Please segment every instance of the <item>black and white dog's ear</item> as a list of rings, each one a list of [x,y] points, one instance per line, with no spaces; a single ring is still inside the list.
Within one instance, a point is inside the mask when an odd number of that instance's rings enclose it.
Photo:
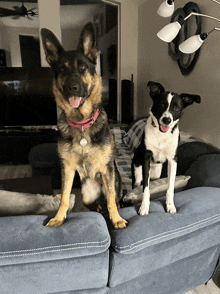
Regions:
[[[61,44],[55,35],[49,30],[45,28],[42,28],[41,30],[41,34],[43,46],[45,53],[47,62],[48,62],[52,67],[57,60],[58,60],[61,53],[64,50]]]
[[[150,93],[149,93],[152,99],[159,97],[161,93],[162,93],[166,90],[164,88],[160,83],[149,81],[147,85],[150,89]]]
[[[194,102],[199,103],[201,102],[201,97],[198,95],[190,94],[183,93],[181,94],[180,95],[181,99],[182,99],[184,109],[185,108],[190,105],[194,103]]]
[[[77,50],[84,54],[88,57],[94,61],[96,61],[96,59],[98,55],[99,51],[98,53],[96,42],[96,36],[94,27],[92,23],[90,22],[86,24],[81,33],[80,40],[78,45]]]

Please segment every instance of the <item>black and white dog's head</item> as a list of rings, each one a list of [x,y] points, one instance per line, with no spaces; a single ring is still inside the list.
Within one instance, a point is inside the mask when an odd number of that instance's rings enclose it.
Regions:
[[[159,83],[154,82],[150,81],[147,85],[150,89],[150,95],[153,101],[153,104],[150,110],[150,115],[152,118],[154,125],[159,128],[159,129],[163,134],[174,129],[182,115],[183,109],[195,102],[200,104],[201,100],[200,95],[195,95],[183,93],[179,95],[179,94],[167,91],[165,91],[164,87]]]

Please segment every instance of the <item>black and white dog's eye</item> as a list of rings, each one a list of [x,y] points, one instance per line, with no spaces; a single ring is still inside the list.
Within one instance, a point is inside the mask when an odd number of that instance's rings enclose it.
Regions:
[[[175,111],[173,112],[178,112],[180,110],[178,106],[175,106],[173,110]]]

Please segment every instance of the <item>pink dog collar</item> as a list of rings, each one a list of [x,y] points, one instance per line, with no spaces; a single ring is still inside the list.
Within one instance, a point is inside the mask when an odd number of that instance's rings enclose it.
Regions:
[[[100,112],[100,111],[98,108],[95,112],[93,117],[91,118],[89,118],[83,121],[75,121],[71,119],[67,119],[66,117],[66,119],[69,125],[69,126],[81,129],[83,130],[90,127],[96,120]]]

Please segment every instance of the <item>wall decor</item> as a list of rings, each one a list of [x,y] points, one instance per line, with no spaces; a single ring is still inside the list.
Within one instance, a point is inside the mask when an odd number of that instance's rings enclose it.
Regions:
[[[172,42],[168,43],[168,53],[171,58],[177,62],[181,72],[183,75],[187,75],[192,71],[195,66],[199,56],[200,50],[199,48],[196,52],[187,55],[183,53],[179,50],[179,46],[182,41],[182,40],[186,40],[189,36],[189,31],[188,22],[184,22],[183,26],[184,26],[183,30],[181,30],[179,34],[176,36]],[[197,4],[192,2],[188,2],[183,8],[179,8],[175,11],[173,15],[172,14],[171,23],[173,23],[176,19],[178,20],[183,19],[193,11],[194,12],[200,13],[200,10]],[[195,17],[196,19],[195,26],[195,33],[196,35],[201,33],[201,17],[197,15]],[[192,28],[190,28],[190,33],[192,30]]]
[[[179,8],[174,13],[174,0],[165,0],[160,6],[157,12],[160,16],[164,17],[168,17],[172,15],[171,22],[161,29],[156,35],[163,41],[169,43],[169,55],[175,60],[177,60],[178,64],[183,75],[189,74],[193,69],[198,59],[200,47],[201,47],[205,40],[212,32],[216,31],[220,31],[220,28],[215,27],[207,33],[201,33],[201,17],[205,17],[220,22],[220,19],[216,18],[212,16],[201,13],[199,8],[197,4],[193,2],[188,2],[183,8]],[[194,36],[188,36],[188,32],[192,30],[192,22],[189,23],[188,19],[192,16],[196,17],[196,31]],[[211,0],[214,2],[220,5],[220,2],[216,0]],[[181,28],[184,27],[183,36]],[[174,46],[174,51],[172,48],[172,42]],[[184,55],[180,54],[184,52]],[[195,53],[192,57],[192,53]],[[182,43],[182,39],[184,40]]]

